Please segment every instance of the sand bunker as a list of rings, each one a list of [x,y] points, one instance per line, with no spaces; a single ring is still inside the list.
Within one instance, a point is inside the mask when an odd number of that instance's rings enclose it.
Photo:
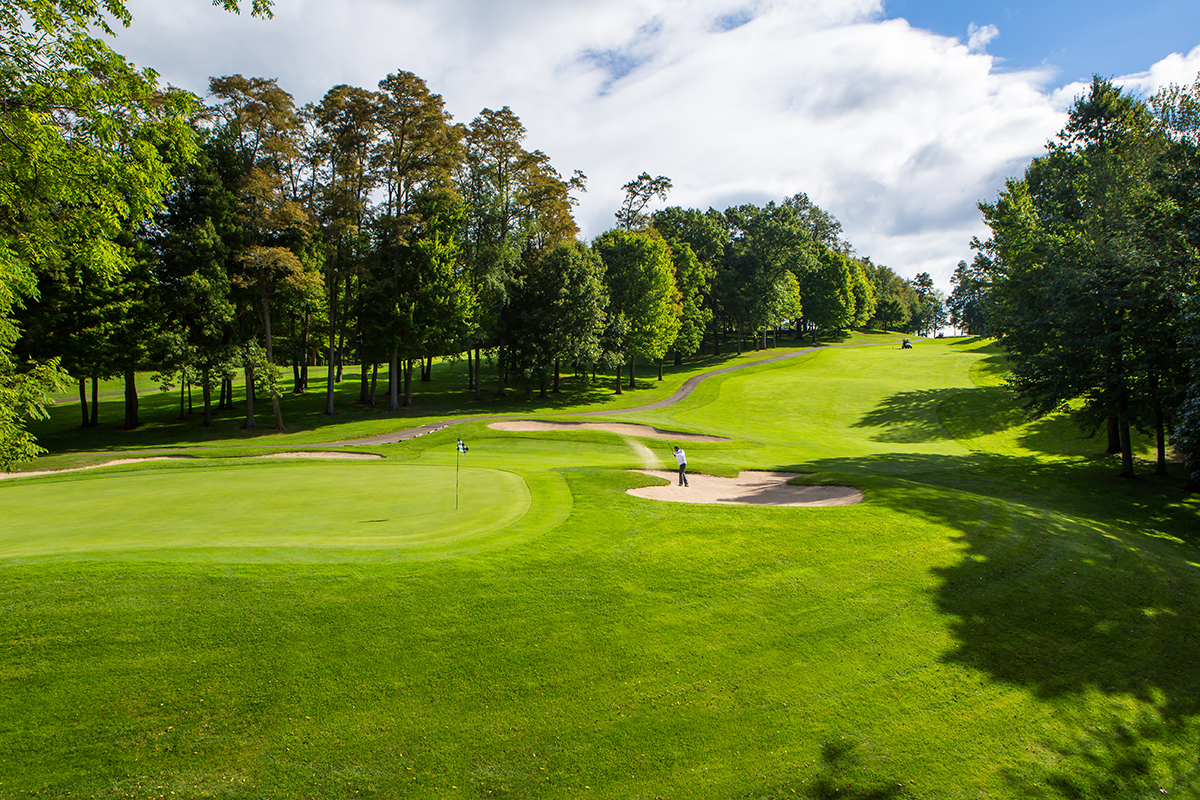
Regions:
[[[254,456],[254,458],[310,458],[333,459],[369,460],[385,458],[383,455],[371,453],[328,451],[291,451]]]
[[[523,432],[569,430],[598,430],[630,436],[690,442],[724,442],[730,440],[723,437],[667,431],[646,425],[623,423],[610,423],[563,421],[512,420],[489,423],[488,427],[502,431]]]
[[[848,486],[811,486],[786,484],[798,473],[766,472],[741,472],[736,479],[689,473],[689,487],[678,486],[678,472],[673,470],[633,470],[644,474],[666,479],[669,485],[627,489],[628,494],[654,500],[685,503],[763,505],[798,507],[823,507],[854,504],[862,501],[863,495],[858,489]]]
[[[183,459],[197,459],[193,455],[172,455],[168,456],[116,459],[97,464],[67,469],[0,473],[0,479],[36,476],[73,472],[126,464]],[[377,459],[385,456],[369,453],[324,451],[294,451],[254,456],[250,458],[314,458],[337,459]]]
[[[194,456],[176,455],[153,457],[116,459],[97,464],[67,469],[15,472],[0,472],[0,479],[46,475],[80,471],[118,465],[154,461],[159,461],[185,459],[192,459]]]

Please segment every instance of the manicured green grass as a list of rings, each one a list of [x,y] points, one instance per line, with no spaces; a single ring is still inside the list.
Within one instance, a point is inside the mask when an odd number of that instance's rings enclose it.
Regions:
[[[511,526],[529,510],[531,496],[522,478],[511,472],[489,469],[380,464],[362,465],[296,463],[283,466],[205,459],[203,466],[192,464],[103,470],[86,476],[64,476],[36,481],[7,503],[10,521],[4,540],[6,556],[144,549],[201,549],[218,554],[226,548],[275,548],[287,553],[299,548],[429,548],[465,538],[478,539],[497,529]],[[63,531],[63,535],[47,541],[46,530]],[[456,487],[470,502],[456,504]],[[131,504],[151,510],[150,516],[131,508]]]
[[[995,385],[1002,366],[986,343],[946,339],[901,352],[888,346],[831,350],[712,378],[679,406],[621,417],[735,437],[728,443],[688,444],[689,462],[702,473],[754,468],[811,469],[810,481],[855,483],[868,498],[859,506],[807,509],[673,505],[632,498],[624,490],[652,480],[623,470],[641,462],[621,437],[599,432],[501,433],[478,421],[397,445],[367,448],[388,457],[376,462],[254,462],[236,459],[262,442],[198,451],[203,458],[0,482],[0,539],[0,797],[176,797],[1037,798],[1194,796],[1200,787],[1195,754],[1200,743],[1200,503],[1170,479],[1120,480],[1096,441],[1080,441],[1064,420],[1027,423]],[[465,528],[446,504],[460,435],[472,448],[461,458]]]

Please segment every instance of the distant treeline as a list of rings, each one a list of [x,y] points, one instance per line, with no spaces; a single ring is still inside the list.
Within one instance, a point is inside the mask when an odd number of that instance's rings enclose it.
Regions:
[[[70,170],[81,155],[94,156],[94,169],[70,177],[69,196],[47,197],[33,176],[9,169],[4,178],[28,198],[28,218],[5,216],[2,242],[24,250],[22,302],[9,304],[9,371],[29,378],[33,366],[62,371],[79,385],[83,425],[96,425],[97,405],[86,402],[100,380],[152,367],[168,383],[188,382],[203,391],[205,419],[232,402],[232,378],[243,373],[249,387],[246,425],[254,425],[253,395],[272,400],[275,427],[284,428],[279,401],[278,368],[292,368],[294,392],[309,390],[311,366],[324,367],[327,414],[345,363],[363,364],[360,402],[396,409],[411,404],[414,366],[427,376],[434,356],[454,355],[468,360],[468,391],[503,393],[516,382],[546,390],[564,365],[617,371],[641,361],[679,360],[708,346],[738,350],[785,326],[799,334],[867,325],[912,333],[944,325],[943,299],[926,273],[910,282],[854,253],[836,220],[801,194],[765,206],[647,211],[652,200],[666,198],[671,180],[644,174],[630,182],[613,228],[589,243],[579,241],[572,210],[587,178],[561,175],[543,152],[524,149],[525,128],[510,108],[485,109],[468,125],[456,123],[418,75],[397,71],[370,90],[344,85],[331,88],[320,102],[299,108],[275,80],[235,75],[211,79],[208,105],[185,93],[144,88],[87,118],[83,84],[71,115],[57,117],[49,107],[23,121],[4,111],[11,142],[39,135],[62,151],[46,170]],[[127,392],[125,425],[138,426],[136,391]],[[378,388],[374,377],[386,363],[389,384]],[[30,232],[43,238],[44,247],[30,248]],[[119,95],[116,80],[98,82]],[[55,229],[55,214],[69,225]]]

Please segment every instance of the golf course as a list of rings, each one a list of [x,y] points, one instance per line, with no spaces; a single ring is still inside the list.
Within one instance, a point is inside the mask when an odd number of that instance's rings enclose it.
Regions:
[[[990,339],[925,339],[902,351],[899,335],[859,332],[815,349],[788,340],[769,350],[697,357],[664,372],[639,364],[638,388],[614,395],[612,377],[564,376],[562,394],[472,398],[462,362],[438,362],[403,413],[357,406],[357,367],[347,368],[334,416],[324,414],[324,390],[282,397],[289,432],[244,428],[241,406],[202,428],[198,413],[180,418],[180,396],[143,385],[141,428],[120,430],[121,396],[101,397],[99,427],[84,429],[69,394],[30,430],[50,452],[0,482],[0,798],[813,798],[884,799],[1197,797],[1200,784],[1200,496],[1183,490],[1183,471],[1153,475],[1153,438],[1137,436],[1138,478],[1122,480],[1101,436],[1085,440],[1067,414],[1030,420],[1005,384],[1006,360]],[[782,490],[824,487],[845,501],[804,506],[672,501],[629,494],[670,480],[636,470],[675,470],[671,445],[686,447],[690,489],[752,473],[786,473]],[[389,443],[370,443],[427,424],[435,431]],[[659,405],[691,379],[710,374],[674,403]],[[573,425],[492,425],[527,420]]]

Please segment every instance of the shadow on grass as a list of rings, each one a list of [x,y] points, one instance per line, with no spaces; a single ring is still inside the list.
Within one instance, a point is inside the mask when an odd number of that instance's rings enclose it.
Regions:
[[[999,387],[975,389],[937,389],[901,392],[886,398],[859,420],[853,427],[882,429],[871,439],[882,442],[908,444],[970,438],[996,433],[1022,424],[1025,420],[1021,410],[1010,405],[1007,391]]]
[[[1098,455],[1103,449],[1097,439],[1083,437],[1068,415],[1057,414],[1035,420],[1029,418],[1012,392],[1003,386],[989,386],[970,389],[955,388],[901,392],[886,398],[852,426],[859,428],[879,428],[879,432],[870,438],[876,441],[897,444],[914,444],[953,440],[968,443],[972,440],[1023,427],[1014,437],[1015,443],[1031,451],[1061,455]]]
[[[939,581],[932,600],[947,616],[955,643],[942,660],[987,674],[997,681],[1024,688],[1060,710],[1059,726],[1043,745],[1056,756],[1027,765],[1024,774],[1010,776],[1016,792],[1033,797],[1135,797],[1162,788],[1197,787],[1196,741],[1200,738],[1200,565],[1200,501],[1166,480],[1120,481],[1103,462],[1043,463],[1037,459],[996,456],[949,457],[909,455],[820,462],[816,468],[836,474],[887,474],[868,498],[905,516],[952,529],[963,549],[959,563],[933,570]],[[1113,718],[1120,708],[1132,709],[1125,718]]]
[[[863,768],[854,742],[843,739],[824,742],[821,747],[821,770],[808,787],[806,795],[814,800],[891,800],[904,796],[901,787],[893,781],[883,786]]]

